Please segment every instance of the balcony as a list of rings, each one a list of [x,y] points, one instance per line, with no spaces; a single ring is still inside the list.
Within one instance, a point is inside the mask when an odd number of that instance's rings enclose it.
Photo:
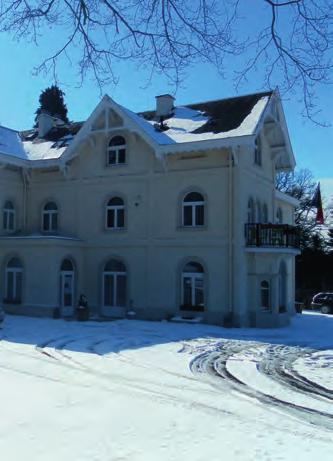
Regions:
[[[300,238],[299,229],[295,226],[284,224],[268,224],[250,223],[245,225],[245,231],[246,247],[259,247],[282,248],[299,249],[300,245]]]

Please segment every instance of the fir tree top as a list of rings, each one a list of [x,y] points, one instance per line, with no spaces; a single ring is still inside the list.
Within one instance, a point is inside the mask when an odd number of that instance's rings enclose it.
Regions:
[[[37,119],[41,112],[45,111],[51,115],[59,117],[62,120],[67,123],[69,122],[67,115],[68,110],[64,101],[65,94],[57,85],[53,85],[47,88],[40,94],[39,101],[40,105],[36,111],[35,122],[37,125]]]

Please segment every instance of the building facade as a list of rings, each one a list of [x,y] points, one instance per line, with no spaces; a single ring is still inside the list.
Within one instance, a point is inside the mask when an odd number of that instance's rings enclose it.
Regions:
[[[67,125],[48,114],[41,115],[37,129],[21,133],[0,127],[0,182],[3,214],[0,241],[1,278],[0,295],[8,312],[26,315],[52,316],[58,307],[62,317],[72,316],[80,294],[84,294],[94,315],[104,318],[122,318],[130,313],[138,318],[157,320],[176,316],[192,318],[215,324],[264,327],[286,325],[294,311],[294,259],[298,251],[297,231],[294,226],[294,209],[298,202],[274,189],[276,172],[294,169],[295,163],[279,96],[276,91],[181,107],[177,107],[171,95],[158,96],[155,111],[136,114],[118,104],[106,95],[85,123]]]

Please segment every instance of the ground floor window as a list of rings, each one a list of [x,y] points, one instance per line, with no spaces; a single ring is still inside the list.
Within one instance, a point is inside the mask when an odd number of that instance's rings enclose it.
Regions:
[[[265,280],[261,282],[260,288],[261,302],[261,306],[262,310],[270,310],[271,306],[270,305],[270,285],[268,281],[266,280]]]
[[[22,275],[23,271],[21,261],[17,258],[12,258],[8,263],[6,267],[5,274],[5,302],[12,303],[22,303]]]
[[[201,311],[204,310],[204,272],[203,268],[200,263],[193,262],[189,262],[184,266],[181,276],[181,308],[184,309]]]
[[[104,266],[103,277],[103,305],[111,307],[125,307],[126,305],[127,277],[125,265],[121,262],[116,260],[111,260]]]

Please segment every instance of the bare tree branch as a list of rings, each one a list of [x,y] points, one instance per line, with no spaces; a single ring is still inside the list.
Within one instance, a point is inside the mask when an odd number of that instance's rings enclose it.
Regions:
[[[151,79],[155,73],[164,73],[176,86],[184,79],[189,68],[196,62],[213,63],[221,74],[233,67],[236,71],[235,82],[237,87],[254,73],[257,77],[258,68],[263,74],[261,86],[273,88],[278,84],[282,93],[301,91],[305,115],[313,120],[317,114],[315,93],[316,85],[329,83],[332,66],[333,24],[333,0],[252,0],[253,7],[258,11],[259,25],[249,23],[249,0],[44,0],[0,0],[0,32],[10,33],[17,39],[30,39],[37,43],[46,33],[47,28],[59,29],[59,43],[53,46],[53,50],[35,70],[55,73],[60,60],[72,55],[73,48],[80,57],[76,63],[81,81],[91,72],[100,87],[108,82],[117,83],[116,69],[118,61],[127,60],[136,63],[147,71]]]

